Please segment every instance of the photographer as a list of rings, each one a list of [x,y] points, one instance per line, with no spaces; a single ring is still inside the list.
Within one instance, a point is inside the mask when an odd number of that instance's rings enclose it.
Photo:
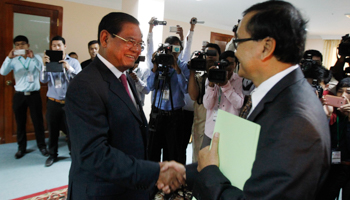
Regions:
[[[144,106],[145,95],[149,93],[150,91],[148,87],[147,86],[147,79],[150,74],[150,70],[147,66],[140,63],[140,57],[141,57],[140,55],[138,59],[135,63],[134,67],[130,69],[129,70],[129,74],[133,80],[134,80],[138,95],[140,99],[142,106]]]
[[[344,66],[346,62],[350,65],[350,38],[349,34],[346,34],[346,35],[342,37],[341,43],[339,44],[338,51],[338,59],[334,66],[330,68],[335,79],[339,81],[348,76],[347,73],[349,73],[349,67],[344,70]]]
[[[202,147],[209,145],[212,138],[216,119],[218,110],[219,109],[223,110],[235,115],[238,115],[243,104],[244,98],[242,91],[242,78],[238,74],[234,73],[234,71],[237,65],[237,59],[233,51],[226,51],[221,54],[219,60],[220,60],[220,64],[227,63],[227,65],[224,69],[226,70],[226,77],[224,82],[211,82],[210,80],[211,74],[216,70],[217,66],[210,67],[209,73],[209,77],[206,82],[206,88],[203,100],[203,104],[207,111],[205,127],[205,135],[203,139]]]
[[[332,164],[328,176],[321,192],[318,199],[323,200],[334,200],[339,194],[341,188],[343,188],[343,195],[342,199],[349,199],[348,192],[344,188],[350,180],[350,122],[349,118],[350,112],[350,77],[348,77],[343,79],[337,84],[336,89],[338,97],[343,97],[347,103],[334,111],[336,115],[336,123],[330,125],[331,135],[332,160]]]
[[[42,75],[40,78],[40,82],[48,84],[48,88],[47,97],[48,97],[46,118],[48,126],[49,132],[49,151],[50,157],[45,161],[45,166],[48,167],[58,160],[58,144],[59,132],[63,126],[64,130],[63,131],[68,137],[68,146],[70,150],[69,131],[67,127],[65,112],[65,102],[66,94],[68,87],[69,83],[81,70],[80,64],[77,59],[72,58],[66,54],[66,42],[64,38],[60,36],[56,36],[51,39],[50,45],[50,49],[54,51],[62,51],[63,58],[58,62],[62,64],[63,72],[51,72],[46,70],[46,69],[42,71]],[[46,67],[50,61],[50,57],[45,53],[43,58],[43,62]]]
[[[37,145],[42,155],[49,156],[46,148],[42,110],[42,103],[40,93],[40,85],[39,78],[42,67],[41,57],[38,55],[34,55],[33,51],[29,49],[30,45],[27,36],[19,35],[13,39],[14,48],[9,53],[2,65],[0,70],[0,74],[5,76],[12,71],[15,79],[16,85],[14,86],[15,92],[13,99],[13,109],[17,126],[17,136],[18,150],[15,156],[16,160],[24,156],[26,152],[27,143],[26,126],[27,110],[29,106],[31,118],[33,123]]]
[[[160,161],[161,149],[163,149],[163,161],[170,160],[174,160],[185,164],[182,148],[183,132],[183,125],[182,109],[185,105],[184,94],[187,93],[187,81],[189,77],[189,70],[187,66],[187,63],[178,58],[179,55],[183,48],[180,39],[175,36],[171,36],[165,39],[165,44],[160,47],[153,55],[153,67],[147,80],[147,84],[150,90],[153,91],[153,101],[150,122],[150,130],[149,159],[153,161]]]
[[[195,101],[194,106],[194,111],[193,130],[192,141],[193,141],[192,145],[193,149],[192,162],[197,162],[198,157],[198,153],[201,147],[204,135],[205,127],[206,115],[207,111],[203,104],[203,98],[205,91],[205,82],[207,78],[207,72],[211,66],[213,66],[215,62],[219,60],[219,56],[221,52],[220,47],[216,44],[210,43],[205,46],[205,53],[209,50],[215,51],[215,56],[205,56],[206,66],[206,70],[203,72],[196,72],[196,70],[190,70],[190,74],[188,86],[188,92],[191,98],[191,99]]]

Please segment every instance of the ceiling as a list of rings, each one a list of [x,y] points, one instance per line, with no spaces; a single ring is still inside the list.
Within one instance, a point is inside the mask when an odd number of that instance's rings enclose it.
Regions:
[[[164,18],[187,22],[193,17],[197,17],[198,21],[206,21],[203,25],[226,30],[232,30],[233,25],[237,23],[237,20],[242,18],[242,12],[252,5],[263,1],[253,0],[246,0],[242,1],[232,0],[165,0],[165,11]],[[305,19],[309,21],[307,29],[308,29],[308,39],[341,39],[342,36],[350,32],[350,18],[345,17],[345,14],[350,14],[350,0],[290,0],[289,2],[291,3],[301,11]]]

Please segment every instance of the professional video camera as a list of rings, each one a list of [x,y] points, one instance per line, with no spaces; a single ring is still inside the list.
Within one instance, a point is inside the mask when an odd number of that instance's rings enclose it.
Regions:
[[[178,45],[171,45],[167,43],[165,43],[160,46],[157,53],[152,61],[153,63],[155,62],[158,66],[158,71],[168,71],[170,66],[174,64],[174,57],[171,53],[173,52],[180,53],[181,49],[182,48]]]
[[[305,71],[312,67],[313,65],[317,65],[317,62],[314,60],[312,60],[312,54],[307,54],[307,56],[304,60],[303,58],[300,63],[301,63],[300,68],[301,66],[302,71]]]
[[[153,24],[154,26],[159,25],[167,25],[167,21],[159,21],[155,19],[153,22]]]
[[[338,50],[339,55],[344,56],[350,56],[350,38],[349,34],[346,34],[346,35],[342,37],[341,43],[340,43],[338,48],[339,52]]]
[[[145,56],[139,56],[137,60],[135,61],[135,65],[138,64],[140,63],[138,62],[144,62],[145,60]],[[129,69],[128,72],[130,73],[134,70],[135,66],[134,67]]]
[[[210,69],[208,75],[208,80],[211,82],[220,83],[224,83],[226,81],[227,73],[226,69],[229,65],[229,61],[225,59],[223,59],[218,62],[215,62],[215,66],[219,67],[216,69]]]
[[[206,57],[209,56],[216,56],[217,53],[216,50],[207,50],[206,52],[198,51],[193,52],[192,57],[195,56],[196,56],[195,58],[191,59],[190,66],[189,64],[189,69],[193,70],[202,71],[206,71]]]

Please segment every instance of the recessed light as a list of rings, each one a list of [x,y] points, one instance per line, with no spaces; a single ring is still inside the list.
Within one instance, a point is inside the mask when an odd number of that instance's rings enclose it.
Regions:
[[[350,13],[344,15],[349,18],[350,18]]]

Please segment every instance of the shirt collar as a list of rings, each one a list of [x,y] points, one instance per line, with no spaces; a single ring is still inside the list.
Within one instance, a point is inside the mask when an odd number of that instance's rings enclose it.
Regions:
[[[99,54],[97,54],[97,56],[107,67],[108,68],[109,68],[112,73],[119,79],[122,74],[123,74],[127,75],[126,74],[125,70],[124,72],[120,72],[116,67],[103,57]]]
[[[290,73],[299,67],[299,65],[295,65],[290,67],[278,73],[266,80],[262,83],[256,88],[251,92],[252,105],[252,109],[250,111],[249,116],[262,99],[269,91],[275,85],[283,78]]]

